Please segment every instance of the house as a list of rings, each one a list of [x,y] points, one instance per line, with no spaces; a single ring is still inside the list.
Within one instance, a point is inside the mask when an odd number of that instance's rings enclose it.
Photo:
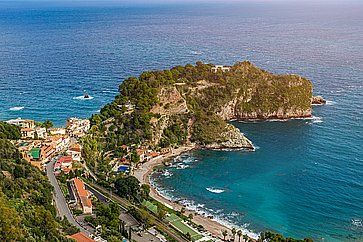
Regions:
[[[67,153],[67,155],[71,156],[74,161],[81,161],[81,146],[79,144],[75,144],[73,145],[68,149],[66,153]]]
[[[62,136],[66,135],[66,129],[62,128],[49,128],[48,130],[50,135],[55,136]]]
[[[47,137],[47,132],[46,128],[40,127],[36,127],[35,130],[36,135],[38,139],[46,139]]]
[[[147,149],[143,148],[138,148],[137,147],[136,152],[140,159],[140,162],[143,162],[146,158]]]
[[[77,233],[69,236],[67,237],[75,240],[78,242],[95,242],[95,240],[94,240],[89,237],[84,233],[83,232],[79,232]]]
[[[66,174],[67,174],[71,171],[73,163],[73,161],[71,156],[61,156],[57,161],[54,166],[54,171],[57,175],[58,174],[62,171]]]
[[[69,137],[59,135],[55,135],[48,138],[48,139],[55,148],[56,152],[58,152],[66,148],[70,141]]]
[[[44,160],[48,161],[50,157],[54,154],[55,150],[54,146],[45,144],[41,147],[41,155]]]
[[[22,139],[34,139],[35,137],[35,132],[34,128],[21,128],[21,135]]]
[[[231,66],[215,65],[215,66],[211,68],[211,71],[215,73],[217,73],[220,69],[220,71],[225,72],[230,71],[231,67]]]
[[[90,121],[87,119],[69,118],[67,121],[66,129],[68,134],[73,137],[77,137],[79,138],[83,136],[89,131],[90,127]]]
[[[169,148],[163,148],[160,150],[160,154],[164,155],[169,153],[172,152],[172,149],[168,147]]]
[[[35,127],[35,122],[34,120],[30,120],[18,118],[16,119],[14,119],[6,121],[9,124],[15,125],[20,127],[21,128],[25,128],[34,129]]]
[[[158,152],[150,151],[152,152],[148,152],[147,155],[147,159],[150,159],[155,158],[161,154]]]
[[[73,178],[72,181],[72,187],[75,189],[76,193],[75,191],[77,201],[81,208],[84,214],[92,214],[92,203],[91,198],[90,198],[92,193],[91,193],[87,190],[85,188],[84,182],[78,178]]]

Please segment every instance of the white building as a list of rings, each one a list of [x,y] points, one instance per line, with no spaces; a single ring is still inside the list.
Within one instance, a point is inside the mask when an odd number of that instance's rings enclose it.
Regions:
[[[230,71],[231,67],[231,66],[215,65],[215,66],[211,68],[211,71],[215,73],[217,73],[220,69],[223,73],[224,72]]]
[[[46,128],[38,127],[37,128],[36,126],[35,131],[37,135],[38,139],[46,139],[47,137],[47,132]]]
[[[26,128],[33,129],[35,128],[35,124],[34,120],[29,120],[18,118],[16,119],[14,119],[6,121],[9,124],[15,125],[20,127],[21,128]]]
[[[74,137],[81,137],[83,136],[89,131],[90,127],[90,121],[87,119],[86,119],[71,118],[67,120],[67,130],[68,134]]]

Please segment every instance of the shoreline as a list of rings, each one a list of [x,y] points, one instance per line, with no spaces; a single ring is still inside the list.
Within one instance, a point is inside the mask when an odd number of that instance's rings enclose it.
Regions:
[[[187,152],[197,149],[198,147],[194,145],[188,146],[183,146],[176,149],[172,149],[172,152],[166,155],[154,158],[149,161],[144,163],[134,171],[133,175],[143,184],[146,184],[150,186],[150,196],[154,199],[168,207],[176,211],[180,211],[183,207],[185,210],[185,215],[193,214],[193,218],[192,220],[195,224],[202,225],[207,232],[216,239],[223,241],[222,231],[227,229],[228,233],[228,238],[231,234],[231,228],[206,216],[199,214],[195,211],[189,209],[184,206],[165,197],[158,192],[150,182],[150,176],[156,167],[168,160]],[[242,230],[244,233],[245,231],[243,228]]]

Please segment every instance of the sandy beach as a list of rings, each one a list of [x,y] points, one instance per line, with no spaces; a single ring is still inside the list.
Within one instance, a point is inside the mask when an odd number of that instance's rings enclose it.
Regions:
[[[231,232],[230,228],[227,227],[209,218],[195,213],[195,211],[189,210],[185,208],[184,206],[169,200],[158,193],[150,183],[150,175],[155,167],[161,164],[171,158],[192,150],[196,148],[195,146],[191,145],[189,146],[185,146],[174,149],[172,151],[165,155],[154,158],[149,161],[144,163],[134,171],[134,175],[142,184],[146,184],[150,185],[150,196],[156,200],[167,206],[172,208],[177,211],[180,211],[183,207],[186,209],[185,215],[193,214],[193,222],[197,224],[202,225],[210,234],[216,238],[223,239],[222,233],[223,229],[228,231],[228,238],[230,238]],[[238,240],[237,237],[236,235],[236,240]]]

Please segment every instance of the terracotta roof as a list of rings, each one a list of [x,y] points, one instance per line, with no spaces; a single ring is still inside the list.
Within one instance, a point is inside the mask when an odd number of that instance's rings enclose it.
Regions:
[[[83,181],[82,181],[78,178],[74,178],[73,181],[79,197],[80,197],[82,205],[83,206],[92,207],[92,203],[90,198],[89,197],[90,193],[85,188]]]
[[[78,242],[94,242],[96,241],[90,238],[85,234],[83,232],[79,232],[75,234],[69,236],[69,238],[75,239]]]
[[[157,152],[150,152],[148,155],[152,157],[156,157],[160,154]]]
[[[57,162],[60,163],[65,163],[72,162],[72,157],[70,156],[61,156],[63,157],[59,158]]]
[[[27,132],[34,131],[34,129],[30,128],[22,128],[21,131],[24,132],[22,131]]]
[[[81,152],[81,146],[79,144],[75,144],[69,149],[72,151]]]

